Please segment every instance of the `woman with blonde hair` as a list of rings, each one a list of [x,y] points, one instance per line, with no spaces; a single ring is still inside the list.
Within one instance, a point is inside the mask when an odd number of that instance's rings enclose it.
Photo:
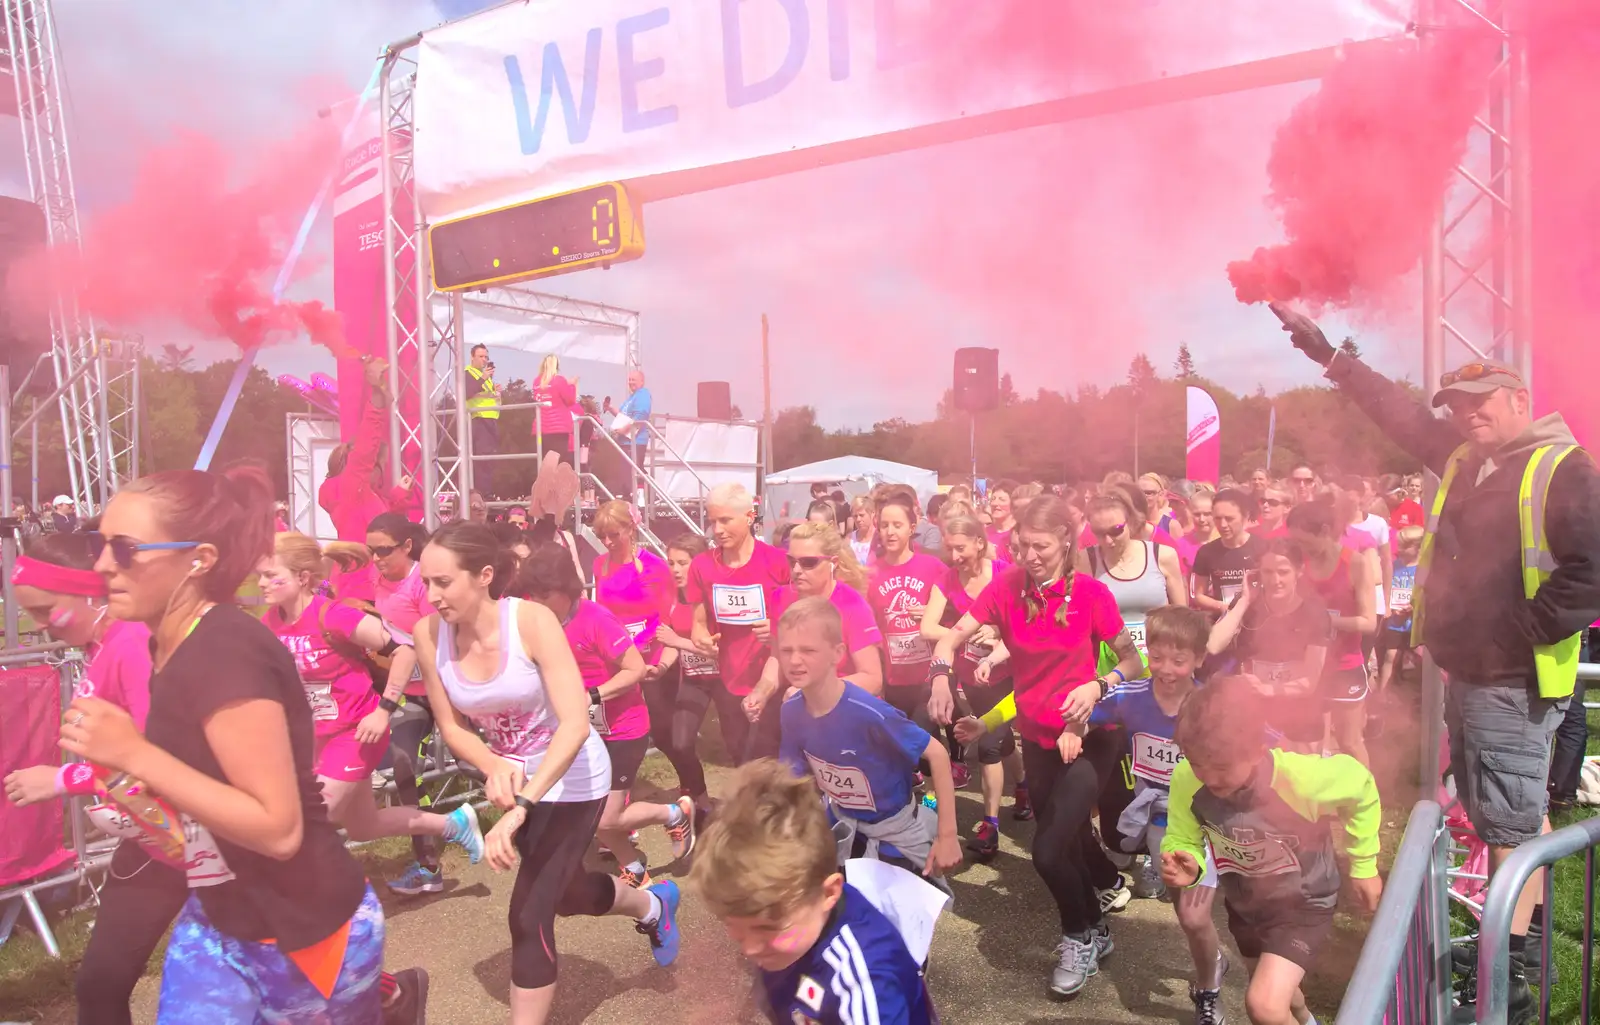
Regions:
[[[558,453],[560,461],[570,466],[574,465],[573,433],[574,429],[574,416],[581,411],[576,390],[577,379],[568,380],[560,375],[559,360],[555,354],[544,356],[532,389],[534,400],[545,404],[538,412],[544,451]]]
[[[1153,527],[1158,528],[1175,538],[1182,534],[1184,528],[1177,520],[1169,502],[1170,482],[1159,473],[1150,472],[1140,476],[1135,484],[1145,499],[1147,507],[1147,520]]]
[[[876,540],[875,508],[870,495],[862,494],[854,497],[851,501],[851,529],[845,536],[858,562],[865,563],[869,558]]]
[[[409,676],[392,677],[381,698],[374,690],[365,663],[366,652],[391,653],[398,647],[380,618],[318,593],[332,565],[348,574],[364,568],[371,562],[366,546],[331,541],[325,548],[301,533],[277,533],[272,557],[262,563],[259,586],[270,607],[263,619],[294,658],[311,712],[315,734],[315,767],[330,817],[358,842],[385,836],[431,835],[461,844],[474,864],[482,856],[482,836],[475,809],[465,803],[447,816],[408,807],[376,807],[370,779],[389,746],[389,716],[397,710]]]
[[[790,533],[787,546],[790,581],[777,588],[770,613],[772,628],[770,650],[757,685],[743,701],[744,711],[754,726],[748,757],[776,756],[779,738],[779,710],[785,688],[775,654],[779,649],[776,624],[786,608],[802,597],[826,597],[839,611],[843,621],[845,653],[838,665],[839,676],[877,697],[883,692],[882,635],[865,595],[867,575],[837,531],[826,525],[808,522],[797,524]]]

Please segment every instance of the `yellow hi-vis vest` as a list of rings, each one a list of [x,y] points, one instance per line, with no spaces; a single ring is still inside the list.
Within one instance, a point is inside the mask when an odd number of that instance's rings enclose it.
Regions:
[[[1521,480],[1518,497],[1524,597],[1531,600],[1555,568],[1555,559],[1549,548],[1545,530],[1546,501],[1553,474],[1562,461],[1578,449],[1573,445],[1549,445],[1536,448],[1529,460]],[[1451,454],[1427,518],[1426,529],[1417,566],[1416,588],[1412,607],[1413,618],[1411,639],[1413,646],[1423,643],[1426,583],[1435,543],[1435,536],[1448,492],[1470,450],[1465,444]],[[1581,632],[1554,644],[1534,646],[1536,672],[1540,697],[1557,700],[1574,692],[1579,662]]]
[[[472,417],[494,420],[500,419],[500,410],[482,407],[492,407],[499,404],[498,396],[481,392],[466,400],[466,404]],[[487,375],[475,367],[469,365],[465,371],[475,380],[480,382],[488,379]]]

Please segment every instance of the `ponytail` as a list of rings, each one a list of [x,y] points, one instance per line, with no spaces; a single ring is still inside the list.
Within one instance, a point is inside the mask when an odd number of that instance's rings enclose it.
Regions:
[[[131,481],[121,491],[149,496],[164,529],[174,540],[212,546],[218,555],[210,570],[195,577],[204,599],[219,603],[232,601],[241,584],[256,571],[262,559],[272,554],[275,523],[273,488],[262,465],[254,462],[240,462],[218,472],[191,470],[166,471]]]

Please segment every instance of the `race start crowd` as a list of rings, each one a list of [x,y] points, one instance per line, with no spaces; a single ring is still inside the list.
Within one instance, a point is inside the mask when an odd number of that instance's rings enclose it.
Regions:
[[[61,748],[84,761],[11,771],[3,787],[17,804],[89,794],[98,826],[120,836],[78,982],[80,1022],[129,1022],[131,989],[169,924],[159,1022],[423,1022],[429,981],[421,968],[383,972],[383,907],[344,840],[412,835],[417,861],[387,887],[404,895],[442,890],[441,843],[517,875],[510,906],[512,1023],[548,1021],[557,977],[555,917],[617,915],[631,920],[661,967],[679,955],[678,883],[653,877],[635,833],[660,826],[694,893],[758,970],[764,1010],[778,1024],[937,1022],[925,966],[878,901],[845,881],[844,862],[863,856],[899,865],[940,887],[964,857],[994,858],[1009,775],[1011,816],[1034,822],[1030,859],[1059,911],[1060,935],[1046,985],[1059,998],[1081,992],[1116,948],[1108,917],[1137,895],[1170,901],[1193,958],[1196,1025],[1222,1023],[1219,989],[1230,965],[1211,913],[1219,890],[1236,949],[1251,964],[1245,1006],[1256,1025],[1312,1022],[1299,985],[1329,937],[1342,888],[1366,912],[1378,904],[1379,793],[1368,766],[1366,701],[1409,653],[1422,576],[1455,565],[1463,538],[1427,528],[1417,480],[1320,479],[1308,466],[1217,490],[1120,473],[1080,489],[996,481],[980,502],[965,485],[924,505],[910,487],[883,484],[848,504],[820,493],[805,519],[758,540],[755,501],[741,485],[714,488],[706,505],[709,539],[688,532],[652,553],[628,502],[601,504],[591,525],[604,550],[585,568],[577,543],[548,516],[489,524],[481,500],[429,536],[382,486],[374,440],[358,440],[321,496],[346,540],[326,545],[275,527],[271,487],[259,467],[161,473],[124,486],[91,532],[54,531],[32,539],[13,579],[18,602],[57,638],[91,651],[80,693],[63,717]],[[1481,758],[1473,692],[1510,684],[1452,685],[1451,758],[1465,806],[1491,850],[1505,850],[1545,829],[1543,792],[1509,796],[1496,775],[1516,743],[1547,748],[1572,694],[1546,696],[1542,668],[1518,737],[1494,733],[1502,761]],[[1451,406],[1452,452],[1527,448],[1526,392],[1511,369],[1482,363],[1445,376],[1434,404]],[[433,814],[418,783],[426,738],[435,731],[501,814],[486,834],[472,805]],[[1554,625],[1523,640],[1531,653],[1600,617],[1600,587],[1567,573]],[[713,705],[724,750],[739,766],[728,792],[711,799],[696,740]],[[675,769],[681,796],[667,804],[629,798],[652,742]],[[1600,530],[1566,510],[1548,522],[1557,576],[1578,539],[1593,553]],[[1342,365],[1310,322],[1286,320],[1296,342],[1343,384],[1366,367]],[[1563,495],[1597,491],[1594,464],[1580,451],[1552,474]],[[976,764],[984,812],[962,840],[955,798]],[[400,803],[380,808],[370,781],[387,757]],[[256,618],[234,596],[254,576],[268,607]],[[615,876],[583,865],[596,839],[620,866]],[[1507,464],[1474,466],[1477,502]],[[381,363],[372,365],[370,414],[386,407]],[[1514,936],[1514,982],[1527,982]]]

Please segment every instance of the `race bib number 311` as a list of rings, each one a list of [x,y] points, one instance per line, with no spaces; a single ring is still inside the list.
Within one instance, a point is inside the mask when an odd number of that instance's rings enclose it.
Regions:
[[[764,588],[760,584],[742,585],[715,584],[712,588],[712,602],[715,620],[719,623],[730,625],[752,625],[767,619]]]

